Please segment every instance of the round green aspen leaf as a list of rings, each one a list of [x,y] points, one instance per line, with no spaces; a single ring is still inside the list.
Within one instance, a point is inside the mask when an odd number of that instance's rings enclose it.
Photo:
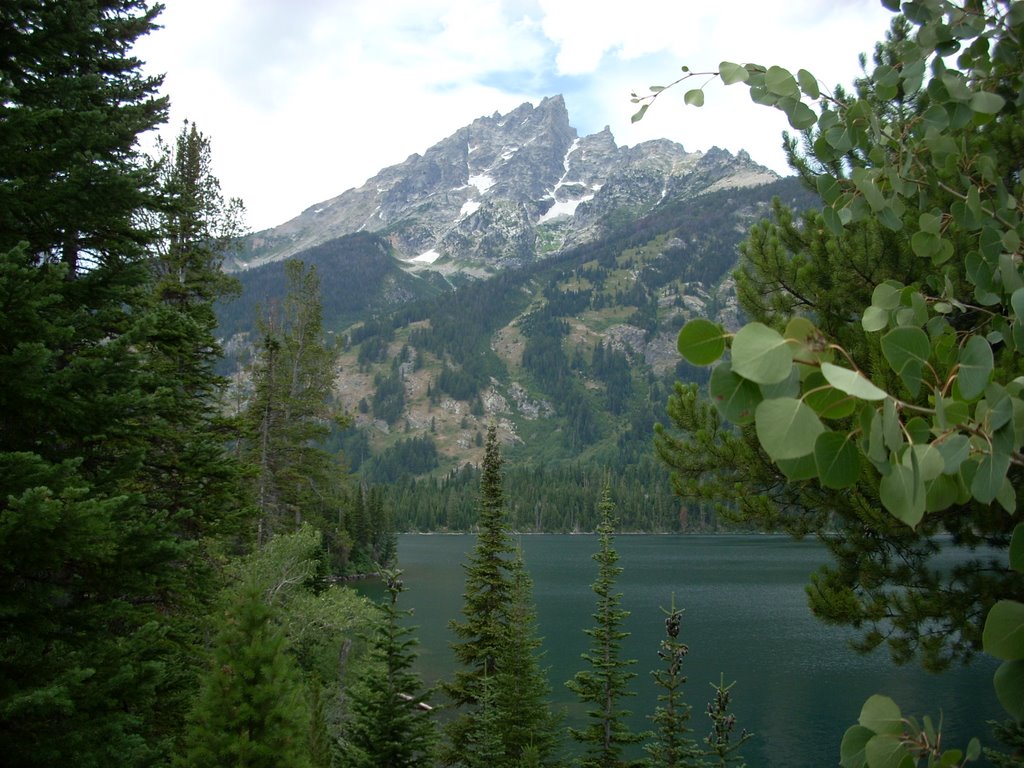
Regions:
[[[887,393],[875,385],[861,373],[828,363],[821,363],[821,373],[831,386],[847,394],[862,400],[871,401],[879,401],[887,398]]]
[[[762,399],[761,391],[758,385],[733,373],[730,362],[726,361],[716,366],[712,372],[709,383],[709,395],[722,417],[736,425],[744,425],[753,421],[755,409]]]
[[[810,319],[800,316],[795,316],[789,320],[783,334],[785,338],[797,341],[803,343],[807,341],[817,333],[817,328]]]
[[[796,80],[788,70],[778,66],[771,66],[767,71],[765,75],[765,86],[772,93],[782,97],[791,97],[798,98],[800,94],[798,85]]]
[[[935,233],[924,231],[918,231],[911,237],[911,246],[916,256],[923,258],[930,259],[939,253],[941,246],[941,239],[939,235]]]
[[[904,430],[907,435],[909,442],[921,444],[929,443],[931,438],[930,424],[927,420],[920,416],[916,416],[907,420],[904,425]]]
[[[763,399],[771,399],[783,397],[799,397],[801,390],[801,383],[800,372],[797,366],[792,366],[788,377],[780,382],[769,384],[760,384],[759,388]]]
[[[1000,600],[990,609],[984,625],[982,638],[984,651],[1003,661],[1011,661],[1024,659],[1024,604],[1010,600]]]
[[[876,286],[873,290],[871,304],[882,309],[890,310],[897,309],[900,305],[902,292],[905,286],[892,280],[888,280]]]
[[[1005,104],[1005,99],[997,94],[983,91],[978,91],[973,94],[970,99],[970,107],[973,111],[985,114],[996,114],[1002,109]]]
[[[820,90],[816,77],[805,69],[800,69],[797,74],[798,83],[802,91],[812,100],[817,100],[820,96]]]
[[[925,483],[926,493],[926,512],[936,512],[946,509],[956,502],[959,494],[959,488],[958,477],[942,474],[933,480]]]
[[[793,104],[784,110],[791,127],[797,130],[805,130],[813,126],[817,121],[817,116],[812,109],[801,101],[794,101]]]
[[[758,384],[776,384],[789,378],[792,366],[792,350],[785,338],[776,331],[760,323],[753,322],[744,326],[735,336],[732,343],[732,354],[733,372]]]
[[[894,328],[882,337],[881,344],[883,354],[891,367],[900,377],[904,385],[912,395],[916,395],[920,389],[922,373],[930,355],[931,347],[927,334],[921,328],[906,326]]]
[[[959,474],[960,467],[970,454],[970,442],[968,436],[961,434],[955,434],[940,442],[934,444],[942,458],[944,463],[943,472],[949,475]]]
[[[799,316],[795,316],[788,321],[782,335],[791,342],[792,357],[795,363],[809,363],[825,361],[829,361],[834,357],[834,352],[828,348],[821,333],[809,319]],[[800,372],[802,377],[806,376],[808,370],[804,369]]]
[[[813,454],[809,454],[795,459],[789,459],[779,460],[775,462],[779,469],[786,477],[790,482],[795,482],[812,479],[818,476],[817,468]]]
[[[817,436],[826,430],[818,417],[811,408],[799,400],[792,398],[778,398],[762,401],[757,407],[755,413],[755,425],[758,438],[762,446],[773,461],[799,458],[812,453]]]
[[[1015,316],[1019,319],[1024,317],[1024,288],[1017,288],[1011,296],[1011,303]]]
[[[729,85],[741,82],[746,82],[749,78],[749,72],[744,66],[726,61],[722,61],[719,66],[719,73],[722,80],[725,85]]]
[[[691,364],[701,366],[709,365],[719,359],[725,350],[725,333],[721,326],[703,318],[697,318],[687,322],[680,331],[677,341],[678,352]]]
[[[807,375],[803,382],[803,399],[822,419],[839,419],[849,417],[856,409],[858,404],[856,399],[833,387],[829,384],[820,371],[814,371]]]
[[[823,220],[829,232],[837,236],[842,236],[844,224],[838,213],[831,207],[825,207],[823,210]]]
[[[862,318],[862,327],[867,332],[877,332],[885,329],[888,325],[890,312],[880,307],[872,305],[865,309]]]
[[[867,764],[871,768],[909,768],[914,765],[913,759],[908,749],[904,744],[901,736],[894,734],[875,735],[865,746],[865,753]]]
[[[853,438],[845,432],[822,432],[815,440],[814,455],[818,476],[822,485],[834,489],[839,489],[854,486],[860,475],[860,455]]]
[[[983,457],[979,463],[971,483],[970,488],[973,498],[984,504],[989,504],[995,500],[1001,489],[1008,470],[1010,466],[1010,455],[1001,453],[987,455]]]
[[[938,448],[931,444],[923,443],[916,443],[908,447],[903,456],[902,462],[904,466],[912,469],[916,462],[922,480],[926,483],[942,475],[944,467],[944,460]]]
[[[690,89],[684,95],[684,103],[690,106],[700,107],[704,105],[705,96],[703,89]]]
[[[879,484],[879,493],[883,506],[895,517],[911,527],[915,527],[922,519],[926,508],[926,493],[920,473],[901,464],[897,464],[892,466],[889,474],[882,477]]]
[[[1016,720],[1024,719],[1024,661],[1018,660],[1003,663],[996,671],[993,681],[997,697],[1004,709]]]
[[[994,367],[994,360],[991,347],[985,338],[976,335],[971,337],[961,350],[959,357],[959,367],[957,380],[961,397],[966,400],[973,400],[981,395],[989,383]]]
[[[860,725],[853,725],[848,728],[842,739],[840,747],[840,768],[865,768],[866,764],[865,748],[868,741],[874,736],[874,732]]]
[[[1006,512],[1011,515],[1015,514],[1017,509],[1016,498],[1016,491],[1009,478],[1005,478],[995,499]]]
[[[826,174],[822,174],[817,177],[816,182],[816,187],[819,194],[827,205],[831,205],[839,196],[842,190],[840,184],[833,176]],[[829,207],[823,210],[831,210]]]
[[[879,694],[875,694],[868,698],[863,705],[858,720],[859,724],[877,734],[888,734],[897,735],[902,733],[903,729],[902,714],[898,705],[890,697]]]

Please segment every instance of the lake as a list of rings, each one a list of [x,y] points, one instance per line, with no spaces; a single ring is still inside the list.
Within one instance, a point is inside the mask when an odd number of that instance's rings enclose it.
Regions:
[[[841,735],[857,718],[863,701],[875,692],[892,696],[907,714],[944,716],[945,745],[963,747],[972,734],[991,744],[985,721],[1003,717],[990,685],[997,662],[986,658],[935,677],[916,667],[894,667],[884,650],[868,656],[857,655],[845,645],[851,631],[821,624],[809,612],[804,591],[810,573],[828,560],[824,547],[813,541],[799,542],[780,536],[701,535],[616,535],[614,543],[624,570],[617,582],[623,608],[631,612],[623,628],[632,634],[624,641],[622,659],[637,659],[634,695],[621,704],[635,713],[635,729],[647,728],[645,717],[655,709],[657,691],[648,674],[657,666],[657,647],[664,634],[664,613],[674,594],[676,605],[685,609],[680,639],[688,644],[686,698],[693,708],[690,722],[701,738],[709,730],[705,707],[711,695],[710,682],[733,681],[733,710],[740,726],[756,734],[742,751],[750,768],[818,768],[837,765]],[[534,582],[534,596],[556,708],[566,710],[568,723],[582,726],[583,709],[563,683],[583,667],[580,658],[590,640],[581,630],[593,625],[596,535],[528,535],[520,538],[526,563]],[[447,621],[461,616],[465,556],[475,545],[472,535],[405,535],[399,537],[399,557],[406,589],[400,604],[415,611],[412,621],[421,643],[419,672],[427,683],[448,678],[455,667],[448,646],[453,639]],[[368,581],[358,588],[377,598],[380,586]]]

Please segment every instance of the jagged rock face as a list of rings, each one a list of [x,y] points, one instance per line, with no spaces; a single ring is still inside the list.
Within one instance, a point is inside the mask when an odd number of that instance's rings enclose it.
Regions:
[[[508,114],[480,118],[426,150],[382,171],[358,188],[311,207],[290,222],[252,236],[242,259],[248,266],[285,258],[325,241],[357,231],[385,232],[398,255],[413,268],[502,268],[599,237],[604,223],[621,214],[641,215],[668,197],[692,196],[720,186],[749,186],[773,181],[777,176],[742,153],[737,157],[716,148],[706,154],[686,152],[681,145],[667,140],[649,141],[633,147],[618,147],[609,129],[581,138],[571,124],[562,96],[546,98],[536,108],[527,102]]]

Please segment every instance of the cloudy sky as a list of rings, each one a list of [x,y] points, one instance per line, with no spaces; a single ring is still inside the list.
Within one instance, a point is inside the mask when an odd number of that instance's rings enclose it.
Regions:
[[[161,30],[142,41],[136,50],[151,72],[166,74],[165,91],[172,99],[170,134],[188,118],[212,139],[216,171],[227,194],[244,198],[254,231],[285,222],[305,208],[365,182],[379,170],[424,150],[474,119],[563,93],[572,124],[582,136],[610,127],[619,146],[668,137],[692,152],[718,146],[735,152],[745,148],[755,160],[785,173],[779,135],[787,127],[783,115],[751,103],[744,88],[711,83],[703,109],[682,107],[682,90],[664,96],[639,124],[631,125],[630,93],[675,80],[684,64],[695,71],[714,70],[722,60],[809,69],[824,85],[848,84],[858,72],[857,56],[883,37],[891,16],[877,0],[571,0],[167,0]]]

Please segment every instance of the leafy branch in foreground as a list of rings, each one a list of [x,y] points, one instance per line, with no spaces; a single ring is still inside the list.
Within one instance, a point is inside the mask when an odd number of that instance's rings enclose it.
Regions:
[[[642,105],[634,120],[667,91],[700,76],[746,86],[754,103],[782,110],[802,137],[802,154],[795,139],[787,139],[794,167],[825,203],[813,226],[841,241],[868,224],[885,230],[891,247],[915,259],[908,276],[888,275],[871,284],[870,302],[855,307],[868,347],[859,354],[821,329],[828,319],[810,310],[772,325],[755,320],[733,334],[706,320],[691,321],[679,332],[679,352],[693,365],[717,364],[708,386],[711,399],[720,417],[753,433],[758,444],[790,484],[816,484],[834,491],[872,485],[882,507],[901,524],[919,529],[928,517],[964,504],[979,521],[1000,511],[1016,514],[1024,448],[1024,276],[1024,184],[1020,170],[1024,148],[1024,2],[961,2],[923,0],[905,3],[888,42],[852,92],[823,90],[811,72],[723,61],[715,72],[687,73],[671,85],[633,99]],[[982,647],[1006,661],[996,678],[998,696],[1013,717],[1021,719],[1024,681],[1017,671],[1024,650],[1008,639],[1024,633],[1024,605],[1012,599],[996,601],[986,619]],[[915,764],[919,756],[953,765],[976,754],[952,756],[919,750],[888,763],[875,751],[844,755],[844,766]],[[683,101],[699,107],[704,96],[690,89]],[[882,0],[887,9],[900,10],[899,2]]]

